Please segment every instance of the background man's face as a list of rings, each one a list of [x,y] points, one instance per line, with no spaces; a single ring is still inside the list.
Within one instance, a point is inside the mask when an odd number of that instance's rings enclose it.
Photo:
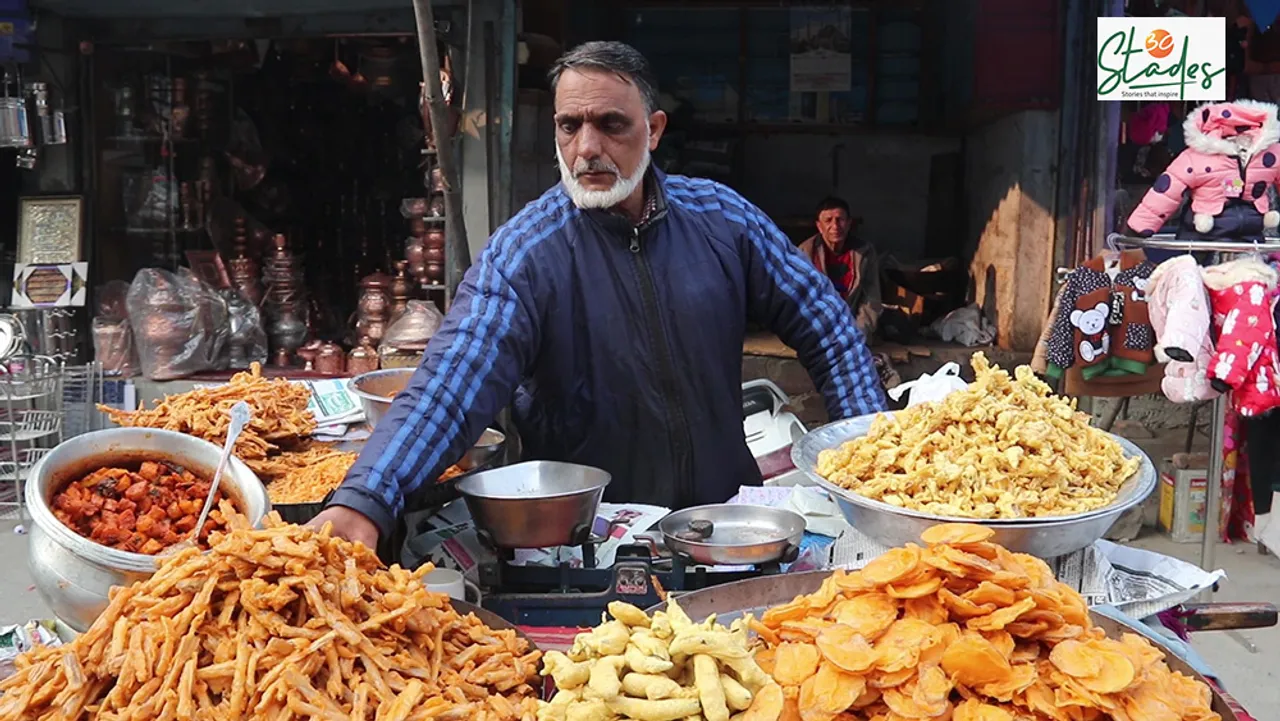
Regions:
[[[819,233],[827,245],[834,249],[844,242],[850,229],[850,219],[847,213],[841,208],[823,210],[818,215],[816,226]]]
[[[560,158],[584,191],[610,191],[619,180],[633,179],[648,157],[649,152],[657,148],[667,117],[660,111],[647,113],[640,92],[635,86],[614,73],[590,70],[569,69],[559,78],[555,98],[556,139]]]

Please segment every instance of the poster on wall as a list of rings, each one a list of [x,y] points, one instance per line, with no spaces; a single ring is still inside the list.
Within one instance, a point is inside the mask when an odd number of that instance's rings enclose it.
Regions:
[[[790,92],[848,92],[851,88],[852,62],[850,37],[851,33],[851,9],[847,7],[799,7],[790,9]]]

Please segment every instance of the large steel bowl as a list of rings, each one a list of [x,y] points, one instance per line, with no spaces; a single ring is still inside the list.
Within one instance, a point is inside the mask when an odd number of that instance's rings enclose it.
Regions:
[[[792,446],[792,460],[796,467],[833,496],[847,521],[861,533],[887,546],[901,546],[909,542],[918,542],[922,532],[935,525],[948,522],[969,522],[989,526],[995,530],[993,541],[1013,551],[1026,553],[1042,558],[1050,558],[1067,554],[1088,546],[1103,536],[1124,512],[1146,499],[1155,488],[1158,480],[1154,465],[1143,451],[1127,440],[1113,435],[1127,456],[1140,458],[1141,466],[1121,487],[1114,503],[1104,508],[1074,515],[1021,519],[978,519],[940,516],[894,506],[858,494],[830,482],[817,472],[818,453],[867,434],[875,415],[867,415],[831,423],[809,432]]]
[[[540,548],[567,545],[584,541],[579,535],[590,531],[605,488],[611,480],[611,474],[593,467],[552,461],[528,461],[459,478],[457,485],[478,530],[488,535],[493,544],[500,548]]]
[[[359,399],[369,425],[376,426],[388,412],[394,400],[405,388],[416,369],[412,368],[392,368],[368,372],[352,378],[348,383],[349,389]],[[489,428],[484,431],[481,436],[456,464],[465,472],[484,467],[502,451],[505,445],[505,434],[496,429]]]
[[[55,615],[77,631],[84,632],[107,606],[110,587],[123,586],[148,577],[155,571],[157,557],[117,550],[91,541],[60,522],[51,511],[52,498],[64,485],[102,467],[118,465],[129,466],[145,460],[163,460],[179,465],[207,478],[214,474],[221,454],[221,448],[204,440],[172,431],[129,427],[100,430],[72,438],[56,447],[31,470],[25,492],[33,522],[29,536],[28,564],[38,592]],[[255,525],[270,511],[270,502],[263,484],[245,464],[232,457],[219,487]]]

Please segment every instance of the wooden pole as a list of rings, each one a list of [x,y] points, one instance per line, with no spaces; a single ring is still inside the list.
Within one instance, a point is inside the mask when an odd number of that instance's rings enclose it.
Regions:
[[[441,84],[439,53],[433,13],[429,0],[412,0],[416,20],[423,79],[423,92],[435,138],[438,164],[443,178],[446,227],[446,253],[445,282],[451,300],[470,263],[470,250],[463,220],[459,178],[453,138],[446,135],[451,126]]]

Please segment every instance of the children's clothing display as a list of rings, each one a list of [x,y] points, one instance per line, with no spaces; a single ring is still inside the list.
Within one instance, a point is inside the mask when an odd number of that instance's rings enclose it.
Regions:
[[[1272,207],[1267,191],[1280,181],[1280,124],[1275,104],[1239,100],[1233,102],[1204,104],[1188,115],[1183,125],[1187,147],[1153,183],[1151,188],[1130,216],[1128,223],[1138,235],[1150,236],[1176,215],[1188,193],[1191,200],[1182,217],[1179,237],[1199,239],[1257,240],[1265,229],[1280,226],[1280,213]]]
[[[1141,250],[1099,255],[1075,270],[1067,277],[1047,347],[1047,376],[1061,378],[1067,369],[1079,366],[1086,381],[1105,376],[1144,376],[1156,359],[1153,350],[1155,338],[1148,315],[1146,291],[1154,265],[1147,261]]]
[[[1209,364],[1214,351],[1210,338],[1211,318],[1209,303],[1200,269],[1192,255],[1181,255],[1162,263],[1151,273],[1148,297],[1148,308],[1151,322],[1156,335],[1155,354],[1157,361],[1166,363],[1162,391],[1171,401],[1182,403],[1212,399],[1220,393],[1212,387],[1208,377]]]
[[[1209,294],[1218,336],[1208,374],[1211,384],[1220,391],[1232,390],[1232,404],[1243,417],[1256,416],[1280,405],[1280,380],[1277,376],[1276,328],[1273,312],[1276,294],[1277,272],[1259,258],[1246,257],[1204,269],[1202,274]]]

